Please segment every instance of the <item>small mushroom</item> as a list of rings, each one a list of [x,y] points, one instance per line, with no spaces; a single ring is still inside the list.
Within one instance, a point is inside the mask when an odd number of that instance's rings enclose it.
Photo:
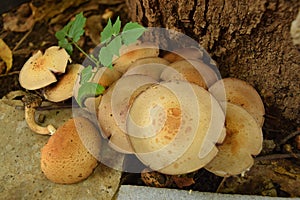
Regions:
[[[225,116],[219,104],[208,91],[197,85],[182,81],[172,81],[168,82],[163,82],[158,85],[151,86],[135,98],[131,106],[127,120],[127,132],[134,151],[139,159],[147,166],[152,169],[159,172],[172,175],[189,173],[198,169],[204,166],[216,156],[218,149],[214,146],[222,138]]]
[[[54,125],[49,125],[46,127],[41,126],[37,124],[35,120],[35,116],[36,108],[40,106],[42,102],[42,98],[36,95],[32,94],[27,94],[29,95],[25,95],[22,99],[23,102],[25,107],[25,119],[30,129],[36,133],[44,135],[50,135],[54,134],[56,130],[53,126]]]
[[[160,80],[160,78],[162,71],[166,68],[169,63],[169,62],[162,58],[156,57],[150,57],[148,58],[144,58],[136,60],[135,62],[131,64],[126,72],[123,76],[131,75],[134,74],[138,74],[152,77],[153,78],[158,81]]]
[[[249,84],[246,82],[236,78],[225,78],[221,80],[220,80],[214,84],[209,88],[210,93],[220,102],[225,102],[227,101],[241,106],[249,112],[256,120],[259,125],[262,126],[264,122],[264,117],[265,111],[263,103],[259,95],[255,89]]]
[[[81,67],[81,65],[77,64],[72,64],[67,67],[67,71],[66,72],[59,81],[52,86],[47,86],[49,87],[45,88],[44,95],[45,98],[50,101],[55,102],[59,102],[68,99],[73,96],[73,91],[76,80],[77,80],[79,71]]]
[[[53,73],[64,73],[67,65],[68,60],[70,60],[70,56],[64,49],[57,46],[52,46],[45,51],[44,56],[41,51],[39,51],[29,58],[24,65],[21,70],[19,76],[19,81],[21,86],[26,89],[30,90],[34,90],[42,88],[51,84],[52,83],[58,81]]]
[[[191,60],[180,60],[182,61],[175,62],[170,64],[169,67],[164,70],[161,75],[161,79],[166,81],[173,80],[184,80],[198,85],[206,89],[209,87],[218,80],[218,76],[216,74],[213,69],[212,69],[201,61]]]
[[[185,48],[177,49],[171,52],[166,53],[163,57],[165,59],[171,63],[183,60],[202,60],[203,56],[203,52],[198,48],[192,47],[188,48]]]
[[[101,142],[101,138],[96,128],[88,119],[81,117],[77,117],[68,120],[60,127],[58,129],[54,135],[50,137],[46,145],[41,150],[41,168],[46,177],[53,182],[63,184],[70,184],[79,182],[87,178],[93,171],[98,164],[97,158],[100,153]]]
[[[157,57],[159,54],[159,49],[157,46],[150,43],[137,43],[127,46],[123,46],[120,51],[120,57],[116,58],[113,62],[113,65],[116,70],[122,72],[120,73],[125,73],[130,65],[137,60],[142,58],[153,57]]]
[[[151,77],[140,75],[129,75],[121,78],[112,85],[106,91],[103,95],[98,109],[98,120],[104,137],[109,138],[109,143],[112,148],[120,152],[125,153],[133,153],[132,148],[127,136],[126,129],[126,121],[128,110],[134,98],[141,92],[150,85],[151,85],[157,82]]]
[[[224,142],[218,146],[219,151],[215,158],[209,163],[204,167],[209,171],[219,176],[223,176],[223,177],[241,174],[247,171],[253,165],[254,161],[252,155],[258,155],[262,149],[263,137],[261,127],[257,124],[255,119],[243,108],[241,106],[230,103],[227,103],[226,110],[226,136]]]

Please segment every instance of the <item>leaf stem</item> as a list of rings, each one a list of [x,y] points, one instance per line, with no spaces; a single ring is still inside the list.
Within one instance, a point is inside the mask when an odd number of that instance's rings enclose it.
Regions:
[[[100,65],[99,61],[89,55],[82,49],[81,48],[77,43],[72,40],[71,39],[72,44],[82,53],[90,60],[95,64],[98,69],[98,65],[99,67]]]

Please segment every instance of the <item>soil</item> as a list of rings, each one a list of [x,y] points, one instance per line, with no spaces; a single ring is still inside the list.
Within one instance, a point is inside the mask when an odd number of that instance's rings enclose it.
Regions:
[[[18,74],[23,65],[30,56],[35,52],[39,50],[45,50],[48,46],[57,45],[57,41],[54,34],[79,12],[84,11],[84,15],[89,19],[93,18],[98,19],[88,30],[89,34],[82,38],[79,43],[82,48],[88,52],[96,47],[97,35],[106,24],[107,20],[105,16],[110,15],[114,21],[119,15],[124,24],[132,19],[138,21],[140,19],[132,17],[133,12],[129,12],[125,1],[121,0],[109,1],[104,0],[96,1],[76,0],[66,1],[67,3],[58,3],[54,0],[43,1],[31,0],[29,3],[21,4],[0,16],[0,38],[4,40],[13,53],[13,65],[9,72],[5,74],[6,67],[4,62],[0,62],[0,99],[11,91],[20,90],[24,90],[18,82]],[[265,141],[264,153],[259,156],[255,165],[255,169],[259,168],[260,171],[267,170],[270,175],[262,180],[262,175],[257,176],[251,171],[250,175],[244,177],[235,177],[237,183],[247,183],[251,191],[244,189],[233,184],[231,178],[221,178],[203,169],[188,175],[195,182],[190,186],[183,186],[182,189],[210,192],[219,192],[266,195],[273,196],[300,196],[299,192],[291,188],[300,184],[299,157],[300,149],[296,148],[299,143],[295,140],[296,133],[289,138],[287,137],[296,131],[298,127],[295,116],[287,117],[288,111],[283,112],[282,109],[275,109],[273,105],[276,100],[271,97],[268,101],[267,96],[264,96],[264,102],[267,106],[266,120],[263,128]],[[212,54],[214,59],[223,63],[228,64],[229,60],[224,57],[225,53],[216,48],[215,44],[202,43]],[[145,185],[141,178],[140,174],[123,173],[122,184]],[[242,69],[237,69],[238,63],[246,61],[244,59],[234,63],[231,68],[223,69],[224,76],[235,70],[239,71],[240,78],[244,79]],[[80,63],[84,60],[84,56],[76,50],[72,56],[73,62]],[[255,80],[256,75],[254,73],[249,79],[252,84],[256,84],[264,78],[260,76],[260,80]],[[243,39],[245,45],[250,45],[251,37]],[[290,106],[291,110],[299,108],[299,102],[292,102],[298,105]],[[239,46],[228,48],[229,54],[236,50]],[[176,188],[180,187],[175,184],[165,185],[165,187]],[[262,184],[266,187],[256,188],[250,187],[250,186]],[[282,51],[282,57],[288,56],[289,52]],[[274,178],[272,183],[266,183],[267,178]],[[277,90],[284,94],[285,89],[282,87]],[[270,171],[278,171],[279,169],[283,170],[273,175]],[[277,174],[293,176],[291,179],[287,176],[281,177]],[[7,24],[14,20],[18,21],[7,26]],[[299,85],[299,79],[294,79],[295,83]],[[168,23],[156,24],[162,27]],[[220,42],[225,47],[225,39]],[[290,53],[296,55],[294,48]],[[298,60],[292,66],[299,65]],[[278,80],[267,80],[270,83]],[[186,32],[194,37],[194,33]],[[23,27],[24,24],[28,24],[28,27]],[[235,56],[240,57],[239,52]],[[295,186],[289,186],[291,182]],[[261,91],[265,88],[258,88]],[[266,66],[265,61],[262,66]],[[259,23],[258,27],[263,25]],[[263,73],[258,70],[257,73]],[[255,65],[255,61],[251,61]],[[265,168],[262,166],[269,166]]]

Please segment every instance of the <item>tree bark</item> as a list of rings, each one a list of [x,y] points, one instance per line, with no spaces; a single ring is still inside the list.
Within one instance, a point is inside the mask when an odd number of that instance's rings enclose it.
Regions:
[[[292,21],[296,18],[300,5],[300,0],[249,0],[251,1],[243,0],[238,1],[232,0],[178,0],[174,1],[168,0],[126,0],[128,5],[130,18],[135,21],[149,27],[163,27],[176,30],[186,34],[200,43],[210,54],[217,63],[223,77],[236,77],[246,81],[255,87],[262,97],[268,114],[273,115],[277,118],[290,120],[292,124],[299,127],[300,122],[300,51],[293,45],[290,33],[290,26]]]

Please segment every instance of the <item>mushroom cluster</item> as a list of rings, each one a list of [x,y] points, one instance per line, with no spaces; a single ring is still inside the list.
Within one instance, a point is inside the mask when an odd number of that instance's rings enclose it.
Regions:
[[[183,174],[204,168],[220,176],[229,176],[245,173],[253,164],[253,156],[258,155],[262,148],[262,127],[264,120],[264,106],[259,95],[253,87],[244,81],[234,78],[227,78],[221,79],[212,60],[207,63],[204,52],[197,48],[186,48],[168,52],[159,50],[158,46],[146,44],[135,44],[122,53],[114,62],[113,72],[119,74],[112,79],[108,79],[104,73],[107,69],[99,70],[101,75],[97,76],[100,83],[105,84],[106,92],[99,98],[87,98],[84,103],[90,110],[96,113],[102,136],[107,139],[110,146],[117,151],[127,154],[133,154],[150,169],[166,174],[173,175]]]
[[[234,78],[227,78],[221,79],[214,62],[207,58],[207,53],[197,48],[183,48],[170,52],[161,50],[155,45],[144,43],[137,43],[120,50],[120,56],[113,59],[113,69],[103,67],[98,70],[93,80],[106,88],[105,92],[97,97],[87,97],[83,103],[86,110],[96,115],[101,134],[106,140],[111,148],[123,154],[134,154],[147,168],[164,174],[173,175],[185,174],[203,168],[219,176],[228,176],[241,174],[248,170],[253,164],[253,156],[258,155],[262,148],[262,128],[265,110],[260,96],[252,86],[244,81]],[[94,155],[100,155],[101,139],[98,130],[90,120],[82,117],[78,117],[69,120],[55,132],[54,127],[50,125],[46,127],[29,126],[35,131],[44,134],[53,134],[42,150],[41,167],[46,177],[54,182],[68,184],[80,181],[88,177],[97,165],[97,160]],[[20,82],[23,87],[29,90],[42,88],[44,97],[50,101],[58,102],[77,95],[80,84],[78,73],[84,68],[80,65],[67,66],[69,57],[64,50],[57,47],[51,47],[45,51],[44,56],[40,51],[26,62],[20,74]],[[28,118],[34,123],[34,109],[41,102],[29,101],[26,107],[30,114]],[[29,78],[42,83],[39,87],[29,82]],[[45,75],[49,80],[44,79],[41,74]]]

